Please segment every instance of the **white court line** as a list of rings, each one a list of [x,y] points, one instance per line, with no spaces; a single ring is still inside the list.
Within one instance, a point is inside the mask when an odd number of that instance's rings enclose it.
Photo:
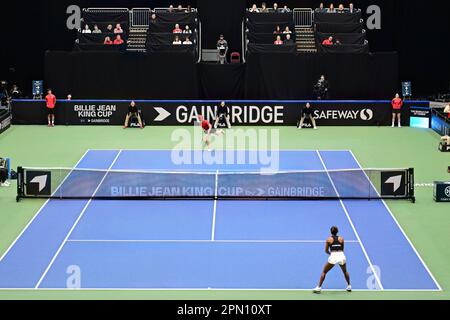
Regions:
[[[87,203],[79,215],[77,219],[70,230],[66,236],[55,254],[47,267],[37,283],[35,287],[36,288],[38,288],[47,274],[50,269],[61,251],[62,251],[63,247],[83,216],[92,201],[92,197]],[[93,193],[93,197],[95,195],[108,175],[108,172],[106,172],[102,179]],[[112,168],[119,157],[122,151],[123,150],[119,150],[119,151],[109,167],[109,171]]]
[[[51,199],[47,199],[45,202],[33,217],[8,248],[0,258],[0,262],[4,261],[3,260],[8,254],[17,242],[28,229],[38,216],[43,210]],[[78,166],[88,153],[90,149],[86,150],[82,157],[78,160],[74,167],[71,170],[67,176],[63,179],[59,185],[55,190],[52,195],[52,196],[56,193],[66,180],[71,174],[74,169]]]
[[[355,234],[360,244],[362,250],[368,262],[374,276],[381,290],[385,290],[384,289],[377,273],[372,263],[357,231],[349,214],[345,205],[342,200],[343,199],[339,199],[340,203]],[[334,190],[335,191],[337,196],[339,197],[339,193],[329,173],[330,172],[327,172],[328,178],[329,178]],[[327,170],[327,168],[320,154],[319,150],[316,150],[318,156],[321,162],[323,167]]]
[[[0,291],[16,291],[47,292],[51,291],[62,292],[88,292],[90,291],[107,292],[115,291],[120,292],[136,292],[140,291],[145,292],[160,292],[165,291],[170,292],[181,291],[179,292],[190,291],[206,291],[204,292],[213,291],[226,291],[248,292],[252,291],[259,292],[312,292],[312,289],[304,288],[295,289],[283,288],[75,288],[77,289],[69,288],[0,288]],[[435,289],[386,289],[382,290],[364,289],[357,289],[353,288],[352,292],[359,292],[376,293],[378,294],[387,292],[396,293],[411,292],[416,293],[425,292],[423,293],[442,292]],[[322,292],[345,292],[345,289],[326,289]]]
[[[326,242],[323,240],[213,240],[215,239],[209,240],[155,240],[123,239],[70,239],[66,242],[75,243],[214,243],[247,244],[297,244],[295,243],[304,244],[323,244]],[[346,240],[346,243],[359,243],[359,240]]]
[[[382,202],[388,212],[407,241],[430,276],[439,290],[440,291],[442,291],[442,287],[441,287],[421,256],[418,252],[414,245],[396,218],[391,210],[387,205],[385,201],[382,198]],[[366,177],[376,192],[379,197],[380,195],[378,191],[375,187],[370,179],[367,175],[365,171],[362,169]],[[350,153],[359,167],[362,168],[361,165],[358,160],[354,154],[350,149],[349,151]]]
[[[212,229],[211,240],[214,241],[215,239],[216,220],[217,207],[218,187],[218,183],[219,171],[217,170],[215,174],[215,182],[214,201],[213,214]]]

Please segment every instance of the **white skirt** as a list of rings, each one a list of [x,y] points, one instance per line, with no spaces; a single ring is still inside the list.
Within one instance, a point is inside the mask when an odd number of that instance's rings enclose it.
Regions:
[[[344,253],[345,252],[332,252],[328,260],[328,263],[332,265],[337,265],[344,266],[346,263],[346,257]]]

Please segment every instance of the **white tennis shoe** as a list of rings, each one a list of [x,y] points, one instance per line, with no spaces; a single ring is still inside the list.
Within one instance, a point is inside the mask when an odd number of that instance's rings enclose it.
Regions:
[[[322,292],[322,288],[321,287],[317,287],[313,289],[313,293],[318,294],[320,294]]]

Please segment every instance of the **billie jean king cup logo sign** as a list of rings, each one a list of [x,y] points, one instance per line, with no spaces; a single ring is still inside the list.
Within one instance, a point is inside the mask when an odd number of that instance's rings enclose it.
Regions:
[[[444,191],[446,196],[449,197],[450,197],[450,186],[448,187],[446,187],[445,191]]]

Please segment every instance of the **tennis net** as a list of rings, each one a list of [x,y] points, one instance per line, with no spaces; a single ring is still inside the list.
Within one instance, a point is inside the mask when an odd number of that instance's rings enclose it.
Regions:
[[[139,200],[167,200],[188,199],[237,200],[270,199],[315,200],[354,199],[414,199],[414,169],[367,169],[315,171],[290,171],[266,173],[256,172],[183,172],[83,169],[51,168],[29,168],[19,167],[17,200],[23,198],[90,199],[118,200],[122,199]]]

